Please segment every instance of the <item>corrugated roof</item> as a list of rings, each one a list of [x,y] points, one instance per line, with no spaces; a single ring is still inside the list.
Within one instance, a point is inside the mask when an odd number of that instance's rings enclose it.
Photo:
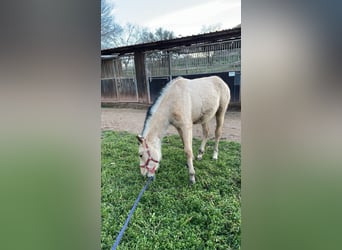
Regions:
[[[184,46],[189,46],[193,44],[214,42],[223,41],[239,38],[241,37],[241,27],[225,30],[208,33],[190,36],[172,39],[170,40],[164,40],[127,46],[101,50],[101,55],[120,55],[137,52],[142,52],[154,50],[160,50],[167,49],[175,47]]]

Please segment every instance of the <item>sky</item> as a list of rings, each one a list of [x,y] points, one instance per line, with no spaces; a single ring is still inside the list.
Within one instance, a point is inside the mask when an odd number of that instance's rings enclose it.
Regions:
[[[169,1],[155,0],[106,0],[114,6],[113,14],[115,21],[121,25],[127,24],[127,22],[150,28],[153,32],[157,28],[161,27],[174,32],[176,36],[186,36],[198,34],[203,26],[207,26],[220,24],[222,29],[229,29],[241,23],[241,0],[173,0]]]

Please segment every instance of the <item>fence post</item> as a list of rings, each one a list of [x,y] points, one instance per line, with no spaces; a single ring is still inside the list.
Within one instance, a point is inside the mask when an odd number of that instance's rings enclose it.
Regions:
[[[138,101],[144,103],[148,103],[148,93],[146,77],[145,62],[145,53],[140,51],[136,51],[135,53],[134,51],[134,60],[136,77],[138,94]]]
[[[172,54],[171,53],[173,52],[169,51],[168,52],[168,65],[169,77],[169,81],[173,80],[172,79],[172,60],[171,62],[172,58]]]

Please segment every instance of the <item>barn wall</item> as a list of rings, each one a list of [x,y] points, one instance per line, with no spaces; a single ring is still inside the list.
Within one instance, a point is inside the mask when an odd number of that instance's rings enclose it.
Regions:
[[[134,57],[131,55],[127,56],[111,59],[107,60],[102,60],[101,65],[101,102],[138,102],[138,93],[134,62]]]

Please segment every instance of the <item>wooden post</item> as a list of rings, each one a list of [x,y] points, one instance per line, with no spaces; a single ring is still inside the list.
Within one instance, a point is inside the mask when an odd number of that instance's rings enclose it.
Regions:
[[[146,103],[150,102],[148,100],[148,92],[146,79],[145,62],[145,56],[144,52],[141,52],[139,51],[134,53],[134,57],[135,69],[137,83],[138,97],[138,102]]]

